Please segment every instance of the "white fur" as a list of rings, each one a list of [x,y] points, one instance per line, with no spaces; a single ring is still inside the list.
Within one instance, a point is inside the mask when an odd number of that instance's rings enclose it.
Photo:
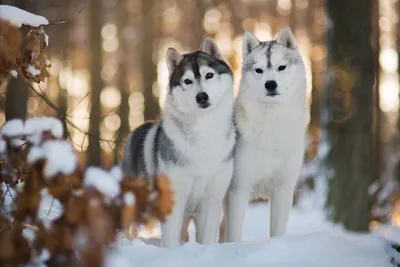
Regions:
[[[292,206],[293,194],[302,163],[304,149],[305,127],[305,114],[306,74],[302,60],[283,71],[277,71],[277,66],[287,64],[284,58],[285,53],[290,53],[301,58],[294,43],[290,51],[282,45],[275,45],[271,55],[272,69],[268,70],[265,51],[255,45],[257,39],[251,33],[246,33],[243,41],[244,65],[248,59],[256,60],[254,68],[261,68],[265,71],[261,74],[252,71],[244,72],[240,85],[240,89],[235,108],[235,117],[240,136],[237,145],[235,158],[234,175],[232,185],[227,194],[227,209],[225,214],[227,223],[227,242],[241,241],[242,235],[242,227],[247,205],[250,199],[261,197],[270,197],[271,204],[270,225],[270,237],[284,235],[290,211]],[[264,84],[267,80],[275,80],[278,84],[277,90],[279,95],[274,97],[266,96]],[[278,41],[283,43],[288,38],[294,42],[294,38],[290,31],[284,29],[279,34]]]
[[[168,247],[176,247],[180,245],[180,235],[184,214],[188,213],[194,215],[200,243],[211,243],[216,241],[222,209],[223,199],[232,176],[233,168],[233,160],[222,162],[228,155],[235,141],[235,134],[233,129],[228,139],[227,134],[232,126],[232,115],[234,102],[233,91],[233,81],[231,76],[227,74],[219,75],[215,73],[214,77],[208,80],[202,79],[198,85],[191,71],[187,71],[181,81],[191,79],[194,84],[187,85],[183,83],[175,88],[167,95],[163,117],[163,123],[166,133],[178,151],[182,152],[191,164],[182,167],[171,164],[167,164],[159,159],[159,172],[166,173],[171,180],[175,195],[175,204],[172,213],[161,226],[162,234],[162,245]],[[195,101],[195,95],[201,91],[207,92],[210,98],[211,106],[205,109],[200,108]],[[178,118],[187,125],[190,132],[188,136],[184,135],[172,118]],[[210,50],[209,45],[216,45],[206,38],[208,43],[202,46],[202,50],[216,52],[213,46]],[[214,72],[212,68],[202,67],[200,71],[202,77],[209,72]],[[174,53],[170,59],[170,71],[173,70],[174,60],[180,57]],[[152,153],[150,149],[145,152],[149,158]]]

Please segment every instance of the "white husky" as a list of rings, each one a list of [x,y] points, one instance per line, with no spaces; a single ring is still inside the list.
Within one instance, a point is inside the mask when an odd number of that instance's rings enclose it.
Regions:
[[[301,168],[305,143],[305,113],[306,79],[305,67],[297,47],[295,38],[289,28],[285,27],[280,31],[276,40],[261,42],[251,33],[246,32],[243,41],[243,58],[242,77],[235,109],[235,119],[238,132],[238,139],[235,156],[234,176],[230,187],[227,192],[226,229],[228,242],[240,241],[242,236],[242,226],[249,199],[270,197],[271,208],[270,221],[270,237],[284,235],[292,204],[294,190]]]
[[[146,123],[135,130],[128,138],[125,150],[125,154],[121,164],[124,173],[150,177],[157,173],[166,173],[171,180],[174,189],[175,203],[172,214],[168,217],[165,223],[161,225],[163,246],[175,247],[180,245],[180,234],[185,212],[194,218],[200,243],[209,243],[216,242],[222,209],[223,199],[232,176],[233,170],[233,153],[235,142],[235,132],[233,122],[233,112],[234,104],[232,71],[222,58],[220,50],[211,37],[205,36],[202,42],[200,51],[182,55],[172,48],[168,49],[167,56],[167,63],[170,75],[168,92],[161,121],[154,123]]]

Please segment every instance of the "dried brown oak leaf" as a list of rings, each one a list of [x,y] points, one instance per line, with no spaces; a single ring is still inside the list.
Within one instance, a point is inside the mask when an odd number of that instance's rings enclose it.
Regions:
[[[20,56],[21,34],[19,28],[12,25],[6,21],[0,20],[0,80],[2,80],[8,76],[9,76],[11,70],[14,70]]]
[[[44,184],[43,172],[42,172],[44,161],[41,160],[34,164],[28,174],[28,178],[25,180],[25,184],[21,193],[17,197],[17,202],[16,221],[22,222],[29,217],[35,220],[37,217],[39,207],[41,199],[40,192]]]
[[[22,237],[22,229],[17,223],[13,223],[6,227],[2,227],[0,231],[0,244],[2,245],[0,251],[0,266],[19,266],[24,263],[27,263],[30,259],[31,254],[29,245],[27,240]]]
[[[64,204],[65,203],[70,199],[72,195],[74,190],[81,190],[82,186],[82,176],[79,171],[75,171],[74,173],[66,175],[62,174],[58,174],[54,177],[51,178],[48,183],[48,186],[50,194],[60,201],[60,203]]]
[[[112,220],[110,214],[105,207],[101,198],[92,195],[89,200],[88,204],[87,213],[86,212],[87,218],[87,223],[89,238],[93,240],[94,242],[102,244],[107,244],[113,241],[115,236],[114,234]]]
[[[148,187],[148,180],[140,177],[136,178],[131,178],[122,179],[121,183],[120,183],[122,194],[129,192],[133,193],[135,197],[135,212],[134,216],[136,223],[145,223],[148,221],[144,215],[148,209],[148,194],[149,196]]]
[[[168,177],[164,175],[159,175],[156,179],[156,189],[158,193],[158,198],[156,202],[156,208],[155,213],[158,219],[163,222],[166,218],[172,211],[172,210],[174,203],[174,195],[172,190],[171,183]]]
[[[43,54],[46,47],[44,40],[44,36],[42,28],[31,30],[27,36],[23,40],[21,48],[21,58],[18,71],[18,74],[26,80],[26,81],[39,83],[45,81],[45,77],[46,78],[50,76],[48,70],[51,66],[46,59]]]
[[[125,231],[129,231],[130,226],[134,223],[135,219],[135,206],[133,205],[124,205],[122,209],[122,227]]]

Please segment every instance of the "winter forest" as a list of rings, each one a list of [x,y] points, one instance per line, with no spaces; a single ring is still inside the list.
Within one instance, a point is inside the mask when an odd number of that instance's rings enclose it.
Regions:
[[[400,51],[400,0],[57,0],[0,0],[0,266],[103,266],[108,267],[175,266],[269,266],[273,267],[360,266],[382,267],[400,266],[400,66],[398,59]],[[168,176],[161,175],[153,179],[125,179],[118,167],[129,134],[146,121],[158,120],[163,111],[169,83],[166,53],[169,46],[184,54],[198,50],[203,36],[207,34],[215,40],[234,75],[234,94],[237,95],[242,74],[242,41],[245,30],[251,32],[261,41],[273,40],[283,26],[289,26],[295,37],[307,72],[306,115],[306,143],[301,171],[295,190],[286,235],[269,239],[269,199],[251,200],[244,221],[242,242],[204,245],[196,242],[196,229],[191,221],[181,247],[172,249],[160,246],[161,225],[174,207],[174,192]]]

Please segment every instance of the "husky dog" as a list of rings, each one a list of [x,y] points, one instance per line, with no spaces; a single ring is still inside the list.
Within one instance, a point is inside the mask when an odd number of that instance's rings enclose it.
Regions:
[[[295,38],[289,27],[284,27],[279,33],[276,39],[271,41],[261,42],[251,33],[245,32],[243,40],[243,56],[242,77],[235,108],[235,121],[238,132],[238,140],[236,146],[234,173],[232,181],[227,193],[227,202],[225,218],[228,242],[240,241],[242,236],[242,226],[249,199],[270,197],[271,208],[270,221],[270,237],[279,236],[284,234],[292,205],[294,189],[301,169],[305,143],[305,114],[306,78],[305,67],[297,47]]]
[[[164,173],[170,178],[174,190],[175,204],[172,213],[161,226],[163,247],[176,247],[180,245],[180,236],[184,215],[188,214],[194,218],[200,243],[209,243],[216,242],[222,209],[223,199],[232,176],[233,170],[233,152],[235,145],[236,134],[233,124],[234,101],[233,88],[233,73],[223,59],[219,48],[211,37],[205,36],[202,41],[200,50],[192,53],[182,55],[172,48],[168,49],[166,56],[167,65],[169,70],[169,89],[165,102],[163,113],[159,122],[148,122],[136,129],[128,138],[125,150],[125,154],[121,164],[124,173],[150,177],[158,173]]]

